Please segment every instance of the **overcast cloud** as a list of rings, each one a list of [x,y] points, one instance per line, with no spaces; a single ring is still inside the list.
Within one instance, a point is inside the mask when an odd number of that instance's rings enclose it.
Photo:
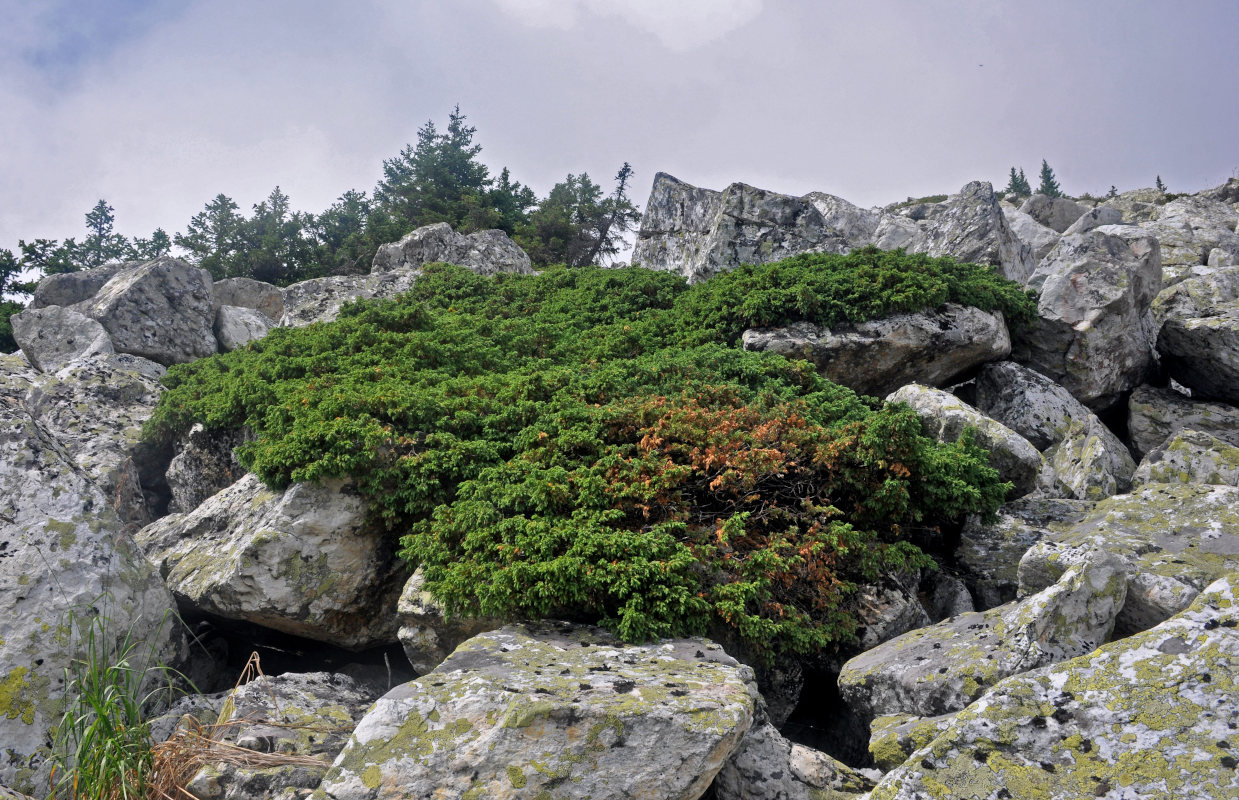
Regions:
[[[218,192],[230,195],[246,210],[279,184],[298,209],[319,212],[347,189],[373,189],[384,159],[397,154],[428,118],[442,125],[456,102],[477,130],[483,160],[496,172],[505,165],[542,195],[567,173],[585,171],[605,186],[624,160],[637,170],[635,195],[641,205],[658,170],[713,189],[737,180],[794,194],[821,189],[865,206],[955,190],[974,178],[1004,184],[1011,165],[1022,166],[1032,179],[1046,157],[1068,194],[1150,186],[1158,174],[1173,191],[1198,191],[1238,173],[1239,3],[1229,0],[1154,2],[1147,0],[820,2],[805,0],[232,0],[0,0],[0,248],[16,249],[18,238],[82,236],[84,213],[101,197],[113,203],[120,233],[144,236],[158,226],[175,233]]]

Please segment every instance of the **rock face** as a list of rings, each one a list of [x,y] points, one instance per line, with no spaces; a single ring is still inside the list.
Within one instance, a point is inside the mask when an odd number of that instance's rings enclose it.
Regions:
[[[920,417],[928,434],[944,442],[953,442],[961,437],[966,427],[975,430],[975,443],[990,452],[990,464],[998,471],[1001,478],[1014,484],[1010,499],[1021,497],[1034,489],[1042,466],[1042,457],[1029,441],[1014,431],[982,414],[950,393],[917,384],[910,384],[888,396],[886,401],[910,404]]]
[[[1020,211],[1031,216],[1039,223],[1061,234],[1084,215],[1089,209],[1070,199],[1062,197],[1052,197],[1042,194],[1033,194],[1020,206]]]
[[[1157,219],[1141,223],[1138,227],[1143,235],[1155,236],[1161,242],[1162,258],[1168,285],[1202,273],[1201,267],[1207,264],[1210,253],[1214,248],[1239,256],[1239,236],[1235,232],[1239,217],[1239,211],[1226,203],[1195,196],[1179,198],[1168,203],[1160,209]]]
[[[1116,632],[1126,634],[1148,629],[1186,608],[1205,586],[1239,568],[1239,489],[1227,486],[1148,484],[1130,493],[1102,500],[1083,520],[1065,531],[1052,531],[1029,549],[1020,563],[1018,574],[1021,594],[1036,592],[1056,581],[1069,566],[1090,558],[1093,550],[1106,550],[1124,561],[1128,587],[1126,600],[1116,622]]]
[[[1239,389],[1234,385],[1239,376],[1239,268],[1225,268],[1208,275],[1183,281],[1160,294],[1153,310],[1162,323],[1156,346],[1166,370],[1175,380],[1192,389],[1194,397],[1217,398],[1230,402],[1239,401]]]
[[[44,276],[36,287],[29,308],[39,309],[51,306],[70,306],[92,298],[119,270],[135,266],[141,262],[126,262],[109,264],[88,270]]]
[[[924,252],[934,256],[950,256],[959,261],[998,265],[1003,276],[1023,284],[1034,268],[1030,246],[1018,239],[1008,226],[990,184],[986,182],[971,182],[931,212],[922,228],[924,239],[908,248],[911,252]]]
[[[502,621],[480,618],[449,618],[441,605],[424,588],[424,575],[419,568],[407,581],[398,600],[397,611],[399,627],[398,636],[407,658],[416,673],[423,675],[433,670],[448,657],[457,646],[476,635],[502,627]]]
[[[248,439],[244,431],[228,430],[208,430],[200,423],[196,423],[175,447],[176,454],[169,463],[165,476],[171,495],[168,512],[185,514],[192,511],[208,498],[239,480],[247,472],[234,455],[235,448]]]
[[[76,656],[94,608],[106,619],[99,634],[102,646],[115,649],[126,635],[149,646],[155,657],[172,664],[180,657],[181,640],[170,616],[175,609],[170,595],[109,506],[109,498],[26,407],[26,399],[39,377],[14,356],[0,356],[0,783],[25,792],[41,792],[47,785],[46,749],[50,730],[59,718],[56,702],[63,692],[63,671]]]
[[[1090,652],[1108,639],[1127,590],[1121,561],[1100,552],[1064,572],[1057,583],[1021,601],[986,611],[962,615],[896,638],[847,662],[839,674],[839,691],[845,701],[862,717],[902,714],[929,717],[963,709],[1003,678]]]
[[[15,341],[34,367],[43,372],[52,372],[76,360],[94,355],[114,352],[112,342],[101,324],[73,310],[57,306],[42,308],[31,308],[10,317]]]
[[[1135,473],[1135,484],[1161,483],[1205,484],[1239,486],[1239,448],[1205,432],[1183,429],[1151,451],[1141,463]]]
[[[1134,451],[1139,458],[1159,446],[1176,431],[1187,428],[1209,433],[1233,445],[1239,446],[1239,408],[1220,403],[1204,402],[1188,398],[1172,390],[1142,385],[1134,391],[1129,400],[1129,432]]]
[[[1028,285],[1039,292],[1039,318],[1031,330],[1017,338],[1013,358],[1052,379],[1092,409],[1106,408],[1144,380],[1154,367],[1153,347],[1156,335],[1149,309],[1161,286],[1159,248],[1156,239],[1144,238],[1130,242],[1096,231],[1065,237],[1037,268]]]
[[[393,272],[360,276],[332,276],[300,282],[286,287],[283,294],[285,309],[280,321],[281,327],[299,327],[316,322],[327,322],[336,319],[342,306],[349,301],[360,299],[391,298],[410,289],[421,272],[415,270],[402,270]]]
[[[263,338],[273,326],[272,321],[263,313],[253,309],[223,304],[217,311],[213,330],[221,352],[228,352],[238,349],[253,341]]]
[[[882,396],[912,381],[943,386],[960,374],[988,361],[1005,357],[1010,351],[1010,340],[1001,313],[984,312],[972,307],[947,304],[938,311],[913,314],[896,314],[886,318],[852,325],[836,325],[833,329],[802,322],[780,328],[747,330],[742,337],[742,345],[747,350],[775,352],[790,358],[803,358],[813,363],[824,377],[849,387],[861,394]]]
[[[231,306],[253,309],[259,311],[273,323],[278,323],[284,312],[283,293],[279,288],[270,284],[249,278],[235,277],[215,281],[212,286],[216,307]]]
[[[256,476],[248,475],[186,514],[171,514],[144,528],[136,537],[179,601],[196,609],[352,649],[395,642],[395,604],[400,585],[389,536],[366,525],[364,501],[347,485],[338,481],[322,484],[295,484],[282,493],[267,489]]]
[[[533,274],[529,256],[503,232],[498,230],[488,230],[466,235],[459,234],[446,223],[437,223],[416,229],[397,242],[380,246],[373,259],[372,274],[419,268],[426,263],[445,262],[459,265],[483,275],[503,273]]]
[[[726,763],[713,784],[716,800],[817,800],[824,797],[839,800],[862,795],[874,787],[873,781],[823,753],[785,739],[772,724],[764,722],[749,729],[737,751]]]
[[[1020,241],[1028,244],[1032,252],[1032,262],[1038,262],[1048,254],[1059,241],[1061,234],[1039,222],[1030,215],[1013,207],[1003,205],[1003,213],[1012,232]]]
[[[178,259],[163,257],[118,272],[91,298],[77,309],[102,324],[117,351],[141,356],[165,365],[187,362],[216,353],[217,345],[212,329],[214,310],[211,282],[204,272]]]
[[[1239,662],[1239,604],[1232,578],[1210,585],[1190,608],[1147,632],[1108,645],[1073,660],[1005,680],[956,717],[942,733],[883,778],[871,795],[872,800],[913,800],[917,798],[1045,797],[1049,799],[1175,797],[1224,800],[1239,795],[1239,779],[1234,754],[1239,747],[1234,718],[1235,664]]]
[[[671,640],[645,645],[624,645],[598,629],[545,624],[536,626],[513,625],[468,640],[432,673],[391,691],[374,704],[323,781],[322,795],[333,800],[421,797],[443,798],[556,796],[566,798],[697,798],[702,794],[752,725],[758,699],[751,672],[704,639]]]

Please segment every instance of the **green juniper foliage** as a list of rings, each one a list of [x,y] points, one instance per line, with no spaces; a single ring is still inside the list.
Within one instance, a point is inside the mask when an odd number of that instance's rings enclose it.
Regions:
[[[404,558],[424,568],[427,587],[455,614],[596,620],[630,640],[697,633],[725,625],[764,652],[808,652],[854,636],[852,599],[856,583],[931,562],[902,537],[908,525],[932,526],[970,512],[991,513],[1009,490],[970,440],[943,446],[925,436],[910,408],[885,405],[822,379],[807,363],[729,346],[745,326],[805,320],[828,324],[960,302],[998,309],[1018,320],[1034,313],[1028,296],[984,267],[868,249],[845,256],[815,255],[735,271],[690,289],[677,276],[641,269],[553,268],[535,276],[481,277],[458,267],[431,264],[409,293],[394,301],[350,303],[336,322],[275,331],[246,349],[172,368],[147,436],[169,440],[198,420],[213,428],[249,426],[256,438],[238,452],[243,463],[271,485],[351,475],[370,502],[375,521],[401,537]]]

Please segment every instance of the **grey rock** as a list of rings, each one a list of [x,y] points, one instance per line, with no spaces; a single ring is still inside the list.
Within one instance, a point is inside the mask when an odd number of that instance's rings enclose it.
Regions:
[[[1239,258],[1233,252],[1219,247],[1216,247],[1210,250],[1206,266],[1214,269],[1239,266]]]
[[[1127,491],[1131,487],[1136,465],[1128,450],[1106,426],[1095,415],[1089,414],[1073,420],[1063,439],[1045,452],[1045,460],[1053,471],[1056,486],[1063,495],[1083,500],[1097,500]]]
[[[1211,434],[1232,445],[1239,446],[1239,408],[1220,403],[1207,402],[1189,398],[1173,390],[1141,385],[1132,393],[1128,403],[1129,434],[1136,457],[1142,457],[1156,448],[1177,431],[1188,428]]]
[[[1162,290],[1155,299],[1152,308],[1154,319],[1159,326],[1170,320],[1183,321],[1225,313],[1239,298],[1239,268],[1219,268],[1206,275],[1184,280]]]
[[[140,262],[110,263],[93,269],[49,275],[40,280],[32,296],[30,308],[37,309],[53,306],[70,306],[90,299],[120,270],[136,266]]]
[[[114,352],[112,342],[101,324],[73,310],[59,306],[41,308],[30,308],[10,317],[14,339],[33,366],[43,372],[54,372],[70,362],[94,355]]]
[[[341,481],[318,484],[295,484],[282,492],[269,490],[252,473],[216,494],[189,513],[169,515],[142,529],[136,537],[150,560],[155,563],[179,602],[195,609],[351,649],[360,649],[396,641],[395,607],[401,581],[390,536],[366,522],[366,506],[353,487]]]
[[[1099,207],[1116,209],[1121,214],[1123,223],[1132,224],[1156,220],[1161,212],[1161,208],[1166,202],[1164,193],[1152,187],[1132,190],[1121,193],[1116,197],[1108,199]]]
[[[1052,531],[1029,549],[1020,563],[1018,574],[1021,595],[1036,592],[1055,582],[1067,567],[1089,558],[1095,549],[1110,552],[1126,563],[1128,589],[1126,601],[1116,622],[1116,633],[1127,634],[1148,629],[1186,608],[1203,588],[1216,579],[1239,569],[1239,489],[1233,487],[1173,484],[1147,484],[1129,493],[1100,501],[1084,519],[1064,531]]]
[[[1239,256],[1239,235],[1235,234],[1236,224],[1239,220],[1239,211],[1230,205],[1196,196],[1176,199],[1163,206],[1156,219],[1142,222],[1138,225],[1113,228],[1106,226],[1100,229],[1124,237],[1145,235],[1156,237],[1160,243],[1165,284],[1169,285],[1208,272],[1207,263],[1211,252],[1216,249]]]
[[[203,272],[178,259],[162,257],[117,272],[90,300],[78,305],[77,310],[100,322],[107,331],[117,352],[135,354],[165,365],[192,361],[215,353],[218,347],[211,327],[214,319],[211,285]]]
[[[855,324],[841,324],[831,328],[800,322],[779,328],[747,330],[742,337],[742,346],[747,350],[775,352],[790,358],[802,358],[811,362],[823,376],[863,394],[881,396],[913,381],[934,385],[946,385],[961,374],[983,363],[1003,357],[1010,353],[1010,338],[1000,312],[984,312],[972,307],[946,303],[940,310],[915,314],[895,314],[883,319]]]
[[[922,582],[923,597],[922,602],[931,622],[936,623],[948,618],[975,611],[975,605],[967,586],[963,580],[940,569],[934,572]]]
[[[885,398],[889,402],[907,403],[920,417],[928,435],[944,442],[956,442],[963,434],[966,427],[975,430],[975,444],[989,451],[991,465],[997,470],[1001,479],[1015,484],[1010,499],[1020,497],[1034,490],[1043,464],[1041,455],[1029,441],[1011,429],[986,416],[948,392],[916,384],[910,384]]]
[[[432,671],[462,643],[476,635],[502,627],[503,621],[485,618],[448,617],[443,607],[424,587],[424,573],[419,567],[405,584],[398,601],[397,614],[399,626],[398,637],[411,666],[417,674],[423,675]]]
[[[235,456],[235,448],[251,438],[245,430],[208,430],[200,423],[196,423],[174,446],[175,453],[164,475],[171,494],[168,512],[184,514],[192,511],[208,498],[239,480],[247,472]]]
[[[669,640],[643,645],[624,645],[599,629],[548,623],[534,626],[513,625],[469,639],[433,672],[384,695],[363,719],[321,785],[322,796],[334,800],[427,797],[456,800],[466,797],[534,796],[542,792],[565,798],[631,798],[691,800],[704,792],[753,723],[759,701],[750,671],[705,639]]]
[[[918,596],[916,576],[906,576],[890,575],[880,583],[868,583],[858,587],[854,606],[858,624],[857,646],[860,651],[868,650],[910,631],[930,624],[931,620]]]
[[[1019,240],[1009,226],[989,182],[971,182],[941,205],[941,210],[922,226],[923,239],[910,245],[909,251],[926,253],[932,256],[949,256],[959,261],[997,265],[1005,278],[1021,283],[1026,282],[1035,265],[1030,245]]]
[[[1158,242],[1150,238],[1136,239],[1130,243],[1097,230],[1065,237],[1041,263],[1029,281],[1029,287],[1039,292],[1038,319],[1030,330],[1017,337],[1012,358],[1053,379],[1089,408],[1102,409],[1114,404],[1125,392],[1142,383],[1154,367],[1153,347],[1156,334],[1149,309],[1161,286]]]
[[[1234,767],[1234,754],[1239,747],[1233,700],[1233,678],[1239,658],[1239,600],[1231,577],[1210,585],[1189,609],[1145,633],[1105,645],[1094,652],[1003,681],[948,723],[946,730],[912,754],[901,766],[883,777],[870,800],[955,799],[1035,796],[1055,800],[1076,800],[1083,797],[1126,798],[1176,797],[1221,800],[1239,795],[1239,774]]]
[[[1208,433],[1184,428],[1145,455],[1135,473],[1133,482],[1138,486],[1151,483],[1173,483],[1239,486],[1239,448]]]
[[[987,363],[979,371],[975,380],[975,405],[978,411],[1010,428],[1026,438],[1038,449],[1044,451],[1067,438],[1074,421],[1096,419],[1095,415],[1061,386],[1040,373],[1009,361]],[[1107,447],[1122,449],[1122,443],[1111,433],[1107,441]]]
[[[1108,640],[1127,589],[1122,561],[1098,551],[1064,572],[1057,583],[1020,601],[983,612],[968,613],[904,635],[849,660],[839,674],[839,694],[862,717],[902,714],[930,717],[962,710],[1005,677],[1088,653]]]
[[[1018,569],[1021,559],[1031,546],[1054,530],[1065,530],[1084,518],[1095,503],[1075,500],[1037,497],[1026,497],[1003,505],[992,522],[985,522],[975,514],[965,520],[956,557],[965,581],[982,611],[1016,600],[1019,591]]]
[[[1172,379],[1191,389],[1193,397],[1219,400],[1229,403],[1239,403],[1239,301],[1228,304],[1215,315],[1186,319],[1170,318],[1165,321],[1157,338],[1157,348],[1163,366]]]
[[[266,314],[254,309],[222,304],[218,309],[213,328],[220,351],[227,352],[238,349],[253,341],[263,338],[274,325]]]
[[[904,764],[913,753],[933,740],[947,729],[957,713],[953,713],[930,717],[921,717],[913,715],[890,715],[877,717],[872,721],[869,745],[869,751],[877,767],[884,772],[889,771]]]
[[[235,306],[257,310],[265,315],[273,324],[279,322],[284,312],[283,292],[276,286],[250,278],[236,277],[215,281],[212,286],[215,304],[217,309],[221,306]]]
[[[1040,223],[1030,215],[1020,210],[1005,205],[1001,208],[1009,226],[1018,239],[1030,246],[1033,263],[1038,262],[1053,249],[1060,237],[1060,233]]]
[[[1233,205],[1239,202],[1239,178],[1232,177],[1219,186],[1198,193],[1197,197],[1208,200],[1226,203]]]
[[[463,266],[482,275],[505,273],[530,274],[534,272],[528,255],[502,231],[490,230],[464,235],[457,233],[446,223],[437,223],[416,229],[397,242],[380,246],[373,260],[372,273],[379,273],[415,269],[432,262],[445,262]]]
[[[1090,210],[1074,221],[1062,234],[1067,235],[1081,234],[1105,225],[1123,225],[1123,217],[1121,212],[1116,208],[1103,205]]]
[[[420,270],[400,270],[393,272],[369,275],[332,276],[304,281],[285,287],[283,294],[285,310],[280,322],[282,327],[299,327],[316,322],[327,322],[336,319],[342,306],[348,302],[361,299],[382,299],[394,297],[408,290],[420,275]]]
[[[1020,211],[1029,215],[1041,224],[1061,234],[1086,213],[1089,209],[1066,197],[1052,197],[1042,194],[1033,194],[1020,206]]]
[[[713,785],[716,800],[819,800],[824,797],[839,800],[863,795],[874,787],[874,781],[822,752],[786,740],[772,724],[764,722],[749,729],[737,750],[721,769]]]

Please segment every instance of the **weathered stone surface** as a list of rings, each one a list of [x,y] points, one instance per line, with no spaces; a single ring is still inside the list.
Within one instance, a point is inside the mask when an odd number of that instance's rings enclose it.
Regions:
[[[1190,318],[1170,318],[1165,321],[1157,338],[1157,349],[1166,372],[1175,380],[1192,390],[1192,395],[1201,399],[1216,399],[1231,403],[1239,403],[1239,300],[1221,304],[1212,315]]]
[[[377,696],[345,674],[318,673],[287,673],[273,677],[258,677],[231,694],[233,709],[229,719],[245,722],[224,729],[221,744],[262,753],[274,753],[322,759],[321,766],[300,765],[259,768],[224,762],[209,763],[197,772],[186,788],[194,797],[224,800],[246,800],[275,797],[277,793],[292,789],[308,790],[317,788],[330,763],[344,747],[350,732]]]
[[[1239,298],[1239,268],[1220,268],[1205,275],[1184,280],[1166,288],[1158,294],[1152,306],[1153,317],[1159,326],[1170,320],[1185,320],[1211,316],[1226,312]]]
[[[976,607],[966,584],[958,577],[940,569],[933,572],[922,581],[921,588],[923,593],[920,599],[929,616],[930,622],[938,622],[951,617],[975,611]]]
[[[965,521],[956,557],[966,583],[982,611],[1016,600],[1019,586],[1017,573],[1020,561],[1029,548],[1052,530],[1064,530],[1083,519],[1094,504],[1088,501],[1026,497],[1004,505],[997,513],[996,519],[990,523],[983,522],[979,516],[972,515]]]
[[[1128,402],[1129,434],[1136,457],[1142,457],[1160,445],[1175,432],[1184,428],[1189,428],[1214,435],[1232,445],[1239,446],[1239,408],[1224,404],[1190,399],[1170,389],[1141,385],[1132,394]]]
[[[1152,483],[1173,483],[1239,486],[1239,448],[1208,433],[1183,428],[1146,455],[1135,472],[1134,482],[1137,486]]]
[[[1033,194],[1020,206],[1020,211],[1031,216],[1039,223],[1061,234],[1084,215],[1089,209],[1068,198],[1062,197],[1052,197],[1042,194]]]
[[[857,393],[881,396],[913,381],[934,385],[945,385],[960,374],[980,364],[1006,356],[1010,351],[1010,341],[1001,312],[984,312],[972,307],[947,304],[940,310],[915,314],[895,314],[883,319],[856,324],[839,324],[832,329],[801,321],[781,328],[747,330],[742,337],[742,346],[748,350],[775,352],[790,358],[802,358],[812,362],[823,376],[854,389]]]
[[[235,456],[235,448],[250,438],[244,430],[208,430],[200,423],[196,423],[174,446],[176,454],[169,463],[165,476],[171,495],[168,513],[189,513],[214,494],[231,485],[245,475],[246,471]]]
[[[1041,263],[1029,281],[1029,287],[1039,292],[1038,321],[1014,343],[1014,359],[1053,379],[1084,404],[1097,409],[1109,407],[1127,391],[1143,382],[1154,367],[1153,347],[1156,336],[1149,309],[1161,287],[1159,247],[1155,239],[1145,238],[1129,242],[1097,231],[1065,237]]]
[[[262,313],[274,324],[279,322],[284,312],[283,293],[280,288],[251,278],[235,277],[215,281],[212,286],[215,305],[217,309],[222,306],[233,306],[253,309]]]
[[[857,646],[861,651],[868,650],[907,632],[928,625],[931,621],[917,594],[917,580],[915,575],[889,575],[881,583],[867,584],[858,587],[855,602],[855,614],[858,622],[857,637]]]
[[[70,306],[92,298],[118,271],[136,266],[141,262],[110,263],[93,269],[49,275],[40,279],[32,297],[30,308],[37,309],[53,306]]]
[[[959,261],[998,265],[1003,276],[1020,283],[1027,281],[1035,266],[1030,245],[1023,242],[1014,234],[1008,224],[990,184],[978,181],[967,184],[956,194],[951,196],[932,213],[921,226],[923,238],[911,244],[908,251],[928,253],[933,256],[950,256]]]
[[[957,441],[967,427],[975,430],[975,443],[990,452],[990,464],[998,471],[1001,478],[1015,484],[1009,500],[1020,497],[1034,490],[1042,467],[1042,457],[1035,447],[1026,439],[1004,425],[986,416],[948,392],[916,384],[910,384],[887,396],[886,401],[906,403],[911,406],[920,417],[928,434],[943,442]]]
[[[764,722],[751,728],[745,735],[739,748],[725,764],[713,784],[716,800],[842,800],[866,794],[875,782],[822,752],[786,740],[772,724]]]
[[[178,259],[162,257],[117,272],[90,300],[78,305],[77,310],[100,322],[107,331],[116,351],[141,356],[165,365],[187,362],[216,353],[217,347],[212,328],[214,313],[211,283],[204,272]]]
[[[352,649],[395,642],[395,607],[400,584],[390,536],[365,523],[365,503],[348,484],[338,481],[322,484],[295,484],[282,492],[268,490],[255,475],[248,475],[187,513],[167,516],[142,529],[136,537],[179,601],[197,609]]]
[[[1198,193],[1197,197],[1209,200],[1231,204],[1239,203],[1239,178],[1232,177],[1222,184],[1216,187]]]
[[[1170,282],[1196,274],[1193,268],[1206,264],[1211,250],[1217,248],[1239,255],[1239,237],[1234,233],[1239,219],[1239,211],[1227,204],[1197,196],[1188,196],[1171,201],[1162,208],[1157,220],[1140,225],[1148,235],[1156,236],[1161,244],[1163,264]]]
[[[263,338],[274,325],[266,314],[254,309],[222,304],[218,310],[213,329],[220,351],[227,352],[238,349],[253,341]]]
[[[1041,797],[1054,800],[1172,797],[1217,800],[1239,796],[1239,774],[1234,767],[1239,738],[1234,700],[1239,649],[1239,604],[1232,578],[1212,584],[1189,609],[1147,632],[1107,645],[1092,653],[1004,681],[952,720],[946,730],[883,778],[871,796],[873,800],[895,800]]]
[[[1030,245],[1033,263],[1039,262],[1044,256],[1050,252],[1057,243],[1061,234],[1039,222],[1030,215],[1012,207],[1002,206],[1003,213],[1011,230],[1020,241]]]
[[[983,612],[962,615],[904,635],[856,657],[845,664],[838,678],[841,697],[860,715],[866,717],[900,714],[930,717],[961,710],[1003,678],[1087,653],[1108,640],[1127,589],[1122,563],[1112,556],[1098,551],[1064,572],[1057,583],[1023,600]]]
[[[624,645],[599,629],[550,623],[533,626],[512,625],[466,641],[433,672],[386,694],[374,704],[321,784],[322,796],[334,800],[427,797],[455,800],[463,798],[556,796],[568,798],[697,798],[703,793],[753,723],[758,700],[751,672],[705,639],[670,640],[644,645]]]
[[[1090,557],[1094,549],[1110,552],[1126,563],[1128,591],[1126,600],[1115,626],[1120,635],[1145,630],[1186,608],[1208,583],[1239,569],[1239,490],[1233,487],[1172,484],[1146,484],[1129,494],[1108,498],[1098,503],[1084,519],[1067,530],[1050,532],[1029,549],[1019,564],[1018,575],[1021,595],[1036,592],[1058,580],[1065,569]]]
[[[1080,234],[1104,225],[1117,225],[1123,223],[1122,214],[1118,209],[1102,205],[1088,211],[1077,219],[1064,231],[1062,235],[1069,235]]]
[[[502,627],[502,621],[483,618],[447,617],[441,604],[424,588],[424,574],[419,567],[405,584],[398,601],[397,610],[399,628],[398,636],[410,664],[418,675],[425,675],[434,669],[462,643],[476,635]]]
[[[109,506],[109,498],[73,460],[46,427],[32,416],[24,404],[39,376],[13,356],[0,356],[0,782],[21,791],[43,793],[50,765],[45,762],[50,731],[61,713],[56,703],[63,692],[63,671],[79,653],[81,627],[97,612],[108,619],[99,635],[103,646],[114,649],[126,635],[149,646],[155,657],[172,664],[181,654],[179,633],[169,615],[174,609],[171,597]]]
[[[304,281],[285,287],[283,294],[285,310],[280,322],[282,327],[299,327],[316,322],[327,322],[336,319],[342,306],[347,302],[358,299],[390,298],[407,291],[413,285],[420,273],[416,270],[400,270],[381,274],[365,275],[332,276]]]
[[[466,267],[482,275],[505,273],[530,274],[534,272],[528,255],[501,230],[488,230],[466,235],[455,232],[448,223],[437,223],[416,229],[397,242],[379,246],[372,264],[372,273],[379,273],[415,269],[432,262],[446,262]]]
[[[877,717],[872,721],[869,750],[876,766],[883,771],[890,771],[903,764],[917,750],[928,744],[948,728],[956,713],[927,718],[910,715],[892,715]]]
[[[43,372],[52,372],[76,360],[94,355],[114,352],[112,342],[101,324],[76,311],[59,306],[42,308],[30,308],[10,317],[14,340],[33,366]]]
[[[1091,413],[1073,420],[1062,440],[1045,452],[1045,461],[1054,471],[1055,483],[1063,495],[1084,500],[1095,500],[1128,491],[1131,487],[1136,465],[1128,450],[1096,416]]]
[[[1166,200],[1164,193],[1153,187],[1131,190],[1121,193],[1117,197],[1108,199],[1099,208],[1112,208],[1120,212],[1124,223],[1133,224],[1157,219]]]

